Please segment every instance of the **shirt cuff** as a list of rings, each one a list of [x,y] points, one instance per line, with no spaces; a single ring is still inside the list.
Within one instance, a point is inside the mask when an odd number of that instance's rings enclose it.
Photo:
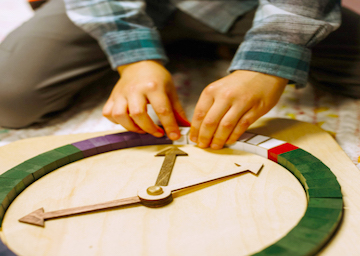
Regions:
[[[308,77],[309,65],[311,58],[311,50],[305,47],[294,44],[274,41],[250,41],[250,40],[242,43],[236,53],[228,71],[231,72],[237,70],[248,70],[255,71],[280,77],[288,79],[293,83],[295,83],[297,88],[305,87]]]
[[[144,60],[155,59],[163,61],[165,64],[168,60],[161,42],[160,36],[155,29],[133,29],[123,31],[109,32],[105,34],[100,38],[99,43],[101,47],[106,54],[111,65],[112,69],[116,70],[117,67],[122,65]]]

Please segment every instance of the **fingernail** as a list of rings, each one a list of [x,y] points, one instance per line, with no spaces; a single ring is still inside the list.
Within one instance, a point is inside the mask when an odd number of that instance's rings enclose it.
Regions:
[[[201,142],[197,145],[201,148],[205,148],[208,146],[204,143]]]
[[[194,137],[190,137],[190,140],[196,143],[197,141],[197,137],[193,136]]]
[[[176,140],[180,137],[179,136],[177,133],[173,132],[169,134],[169,138],[172,140]]]
[[[160,132],[155,132],[154,135],[156,137],[162,137],[164,134]]]
[[[221,146],[217,144],[211,144],[211,148],[214,149],[221,149]]]
[[[158,126],[156,133],[155,131],[154,136],[159,137],[165,136],[164,135],[164,130],[159,127]]]

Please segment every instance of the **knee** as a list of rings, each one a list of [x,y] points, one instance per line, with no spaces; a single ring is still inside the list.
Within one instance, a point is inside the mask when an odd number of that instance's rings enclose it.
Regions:
[[[8,87],[3,88],[0,81],[0,126],[8,128],[23,128],[32,124],[36,122],[40,119],[42,115],[42,111],[41,102],[29,91],[22,91],[20,90],[16,91]]]
[[[41,80],[41,69],[37,70],[36,65],[21,65],[21,59],[14,55],[4,51],[0,51],[0,78],[1,76],[0,85],[0,126],[10,128],[22,128],[30,125],[38,121],[44,113],[43,112],[46,101],[38,87],[39,83]]]

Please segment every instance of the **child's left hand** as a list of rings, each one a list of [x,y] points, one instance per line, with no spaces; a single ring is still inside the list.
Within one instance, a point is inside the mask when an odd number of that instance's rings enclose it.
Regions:
[[[202,148],[210,147],[214,149],[221,149],[225,144],[233,144],[243,134],[250,125],[276,105],[289,80],[282,78],[253,71],[237,70],[225,77],[212,83],[205,88],[200,97],[195,109],[190,132],[190,139],[195,142]]]

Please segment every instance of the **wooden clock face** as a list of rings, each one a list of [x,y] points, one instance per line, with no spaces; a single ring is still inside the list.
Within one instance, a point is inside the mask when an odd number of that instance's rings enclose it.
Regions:
[[[164,144],[123,149],[105,153],[80,160],[62,167],[46,175],[32,184],[15,199],[7,211],[2,226],[3,238],[18,255],[179,255],[248,255],[261,250],[277,241],[296,225],[306,211],[307,201],[303,187],[299,182],[288,170],[274,162],[254,154],[234,149],[204,150],[191,145],[178,146],[189,155],[177,157],[169,184],[177,183],[230,169],[236,168],[235,163],[256,162],[264,163],[264,167],[258,176],[248,173],[188,189],[174,195],[174,201],[168,205],[160,208],[149,208],[139,205],[47,221],[44,228],[20,223],[18,219],[42,207],[47,211],[94,204],[137,195],[137,190],[154,184],[164,159],[155,155],[169,146]]]

